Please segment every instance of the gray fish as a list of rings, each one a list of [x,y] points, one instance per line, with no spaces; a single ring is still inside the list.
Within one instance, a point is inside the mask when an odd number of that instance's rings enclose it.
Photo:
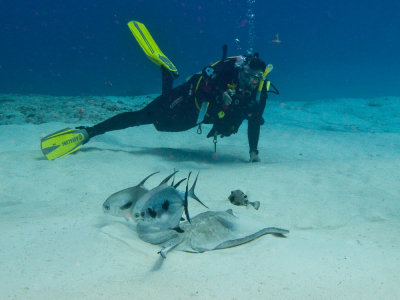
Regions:
[[[229,197],[228,198],[231,203],[237,206],[248,206],[249,204],[253,206],[256,210],[258,210],[260,206],[260,202],[259,201],[251,202],[247,199],[247,195],[243,192],[240,190],[233,190],[235,191],[231,191],[231,193]]]
[[[103,204],[103,209],[104,213],[109,214],[114,216],[125,217],[130,214],[130,209],[135,206],[139,198],[148,192],[148,189],[144,188],[144,184],[148,178],[160,172],[154,172],[145,178],[137,185],[133,187],[128,188],[115,193],[108,197]]]
[[[182,218],[183,211],[185,212],[186,218],[190,223],[190,218],[188,210],[187,198],[190,196],[206,207],[198,198],[195,194],[194,190],[197,182],[198,174],[192,188],[188,192],[188,184],[187,182],[185,194],[175,188],[183,181],[178,182],[175,186],[169,186],[166,182],[177,172],[174,172],[160,183],[160,185],[144,194],[137,202],[135,206],[131,208],[131,215],[133,219],[137,221],[140,226],[149,226],[161,229],[172,229],[180,231],[179,224]],[[190,179],[190,172],[187,179]]]
[[[244,236],[240,229],[240,226],[237,224],[238,218],[233,215],[232,210],[225,211],[209,211],[201,213],[192,218],[191,223],[187,221],[181,224],[182,232],[178,232],[170,230],[162,229],[152,226],[144,226],[138,224],[137,229],[139,237],[146,242],[163,246],[159,254],[164,258],[166,258],[167,253],[174,248],[178,250],[189,252],[201,252],[231,248],[237,246],[250,242],[266,234],[272,234],[276,236],[283,237],[290,232],[288,230],[272,227],[264,228],[248,235]]]
[[[146,202],[141,206],[134,207],[132,211],[132,218],[138,222],[146,226],[145,224],[162,228],[170,229],[177,228],[181,220],[184,210],[184,206],[187,205],[184,198],[179,191],[165,184],[163,184],[150,191],[142,197],[146,197]]]

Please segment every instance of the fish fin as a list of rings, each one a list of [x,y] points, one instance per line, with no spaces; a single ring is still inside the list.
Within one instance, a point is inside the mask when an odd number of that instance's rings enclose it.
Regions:
[[[177,227],[173,228],[170,229],[173,230],[179,233],[183,233],[185,231],[183,229],[179,227],[179,224]]]
[[[125,210],[130,208],[132,206],[133,202],[134,201],[130,201],[125,204],[121,206],[120,207],[121,210]]]
[[[152,176],[160,172],[158,171],[156,172],[155,172],[149,175],[140,182],[137,186],[143,186],[146,181]]]
[[[177,170],[175,171],[164,179],[159,185],[160,186],[163,184],[167,183],[171,177],[172,177],[179,171]]]
[[[207,206],[201,201],[200,200],[195,194],[194,191],[197,181],[199,174],[199,172],[198,172],[195,180],[192,186],[189,191],[189,196],[197,201],[205,207],[208,208],[208,206]]]
[[[191,173],[192,172],[190,172],[187,179],[187,183],[185,192],[185,196],[183,206],[184,204],[184,209],[186,217],[186,218],[190,224],[191,222],[188,209],[188,188],[189,180]]]
[[[227,209],[226,212],[231,215],[236,217],[234,214],[232,209]]]
[[[184,181],[188,178],[184,178],[178,182],[174,185],[173,186],[175,189]]]
[[[175,173],[172,180],[171,186],[174,186],[175,178]],[[174,173],[176,171],[175,167],[174,169]]]

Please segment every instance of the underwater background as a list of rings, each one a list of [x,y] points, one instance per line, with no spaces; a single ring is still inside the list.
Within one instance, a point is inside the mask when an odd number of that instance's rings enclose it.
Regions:
[[[175,84],[179,83],[208,64],[220,59],[222,54],[221,45],[228,44],[228,55],[244,54],[252,50],[259,52],[262,59],[275,65],[269,79],[281,90],[279,101],[317,100],[334,98],[400,96],[400,37],[400,2],[387,0],[346,1],[318,0],[301,1],[221,0],[208,1],[200,0],[129,0],[103,1],[73,0],[68,1],[54,0],[26,1],[18,0],[0,0],[0,93],[67,95],[114,95],[129,96],[160,92],[160,76],[158,68],[147,59],[126,25],[129,20],[136,20],[145,24],[162,50],[177,66],[180,76]]]

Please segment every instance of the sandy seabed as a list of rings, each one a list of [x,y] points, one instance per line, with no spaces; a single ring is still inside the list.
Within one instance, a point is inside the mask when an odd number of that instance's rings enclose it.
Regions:
[[[97,102],[80,100],[80,106],[65,106],[65,100],[36,96],[36,109],[29,119],[20,111],[14,109],[24,101],[26,107],[35,106],[23,96],[17,99],[7,95],[0,98],[14,101],[0,101],[8,110],[2,110],[0,133],[0,250],[0,299],[400,299],[400,99],[395,97],[368,99],[338,99],[316,102],[269,102],[264,116],[267,123],[262,127],[259,146],[261,163],[248,163],[247,124],[243,124],[237,135],[219,140],[216,155],[211,140],[197,134],[195,129],[180,133],[162,133],[149,126],[112,132],[94,138],[75,154],[48,162],[40,151],[40,137],[66,127],[92,124],[110,115],[136,107],[125,100],[105,99],[96,116],[79,114],[79,108],[89,113]],[[291,230],[286,239],[266,236],[239,247],[196,254],[172,251],[164,261],[157,253],[161,247],[143,242],[123,220],[104,215],[101,206],[105,199],[113,193],[136,184],[152,172],[160,171],[162,175],[151,177],[145,186],[154,187],[175,168],[185,177],[189,171],[201,171],[195,193],[214,211],[232,208],[238,217],[250,218],[256,223],[266,227],[273,226]],[[233,206],[226,199],[233,189],[245,190],[251,201],[261,201],[260,210]],[[50,101],[54,106],[52,114],[64,115],[61,123],[48,118],[41,105]],[[192,200],[189,208],[192,215],[206,210]],[[104,109],[117,104],[117,109]],[[36,114],[43,117],[34,122]]]

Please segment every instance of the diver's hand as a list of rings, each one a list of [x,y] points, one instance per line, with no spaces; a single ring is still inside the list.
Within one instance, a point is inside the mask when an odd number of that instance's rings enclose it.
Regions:
[[[233,96],[234,92],[233,90],[229,89],[223,93],[222,100],[223,104],[228,106],[232,104],[232,99],[231,97]]]
[[[258,155],[258,150],[257,152],[255,151],[251,151],[250,154],[250,158],[249,162],[259,162],[261,161]]]

